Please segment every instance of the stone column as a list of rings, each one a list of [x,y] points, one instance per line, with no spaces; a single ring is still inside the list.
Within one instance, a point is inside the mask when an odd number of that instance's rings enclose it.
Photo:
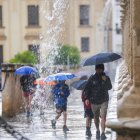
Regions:
[[[117,140],[140,140],[140,15],[139,17],[140,9],[140,0],[122,0],[123,6],[123,12],[124,16],[122,21],[123,23],[123,39],[124,61],[121,65],[119,69],[119,74],[118,72],[119,77],[117,81],[117,90],[115,91],[118,97],[117,115],[117,119],[114,119],[108,120],[107,125],[111,128],[117,132]]]
[[[126,36],[126,38],[124,38],[124,48],[126,52],[124,55],[125,55],[125,62],[124,67],[126,67],[126,74],[130,79],[125,82],[125,84],[128,84],[127,90],[125,89],[122,90],[123,96],[123,98],[120,106],[118,106],[118,117],[129,117],[131,118],[136,117],[140,117],[140,75],[140,15],[139,17],[140,9],[140,0],[127,0],[127,2],[128,8],[126,12],[126,16],[130,17],[127,19],[126,17],[125,21],[125,26],[129,28],[128,29],[124,27],[124,31],[126,33],[122,35]],[[132,88],[129,84],[129,83],[133,83],[132,86]],[[123,81],[125,78],[122,79],[122,80]],[[124,86],[124,84],[121,85]],[[118,102],[120,102],[119,99]]]
[[[16,115],[16,113],[18,113],[23,105],[23,103],[21,91],[19,79],[19,76],[16,76],[14,73],[16,68],[17,68],[22,65],[8,64],[2,64],[2,89],[3,87],[2,92],[2,116],[5,117],[12,117]]]

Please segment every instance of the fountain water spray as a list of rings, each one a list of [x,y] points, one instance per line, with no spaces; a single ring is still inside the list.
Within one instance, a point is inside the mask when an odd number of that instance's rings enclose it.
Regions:
[[[41,77],[45,77],[50,74],[55,73],[59,71],[59,68],[57,67],[54,68],[54,62],[56,55],[58,58],[58,53],[60,46],[60,41],[62,45],[62,34],[65,29],[64,27],[65,21],[65,17],[67,13],[68,5],[69,0],[41,0],[40,5],[40,14],[44,20],[45,22],[46,28],[41,31],[40,36],[39,56],[40,61],[38,65],[37,66],[39,70]],[[51,89],[51,87],[45,84],[42,86],[37,86],[36,95],[33,100],[33,105],[34,103],[35,108],[40,110],[45,109],[50,107],[50,103],[52,102],[52,99],[50,95]]]
[[[40,48],[40,57],[39,72],[47,74],[47,72],[52,73],[53,71],[50,66],[53,66],[55,57],[56,56],[58,55],[58,51],[60,42],[60,40],[62,44],[62,33],[64,30],[65,15],[66,15],[68,7],[69,3],[68,5],[69,0],[42,0],[41,3],[40,13],[43,18],[45,18],[46,26],[46,30],[43,30],[40,35],[40,41],[41,39]],[[55,68],[56,70],[58,69],[56,68]],[[46,71],[47,70],[49,71]]]

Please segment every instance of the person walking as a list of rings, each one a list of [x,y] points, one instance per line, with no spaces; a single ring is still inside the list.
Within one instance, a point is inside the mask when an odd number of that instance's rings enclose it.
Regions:
[[[85,92],[83,89],[82,94],[82,96],[81,96],[84,107],[84,116],[86,119],[86,136],[91,137],[92,136],[91,129],[92,120],[94,117],[91,107],[91,102],[89,102],[88,106],[85,102],[86,100],[85,96],[86,98],[85,93]]]
[[[30,110],[31,106],[31,102],[33,97],[33,95],[35,91],[35,84],[34,86],[35,77],[32,75],[23,75],[22,77],[21,75],[20,82],[22,89],[23,94],[22,94],[24,98],[25,108],[27,115],[25,116],[29,117],[31,114]]]
[[[69,131],[69,130],[66,124],[67,118],[67,99],[70,94],[70,91],[68,85],[64,82],[66,81],[60,81],[53,87],[52,92],[53,96],[54,94],[54,101],[56,109],[56,115],[55,119],[51,120],[52,128],[55,129],[56,129],[56,121],[58,120],[62,113],[63,113],[64,122],[63,129],[64,132]]]
[[[85,102],[86,106],[87,104],[88,106],[91,101],[91,106],[94,116],[94,121],[96,128],[96,138],[99,139],[103,140],[106,139],[105,132],[105,127],[106,119],[108,104],[109,99],[108,90],[112,89],[112,85],[109,77],[105,74],[104,70],[104,66],[103,64],[99,64],[95,66],[96,73],[90,77],[87,84],[85,88],[86,94],[86,98]],[[99,124],[101,124],[101,131],[102,131],[100,136],[100,133]],[[99,116],[101,119],[101,123],[100,122]]]

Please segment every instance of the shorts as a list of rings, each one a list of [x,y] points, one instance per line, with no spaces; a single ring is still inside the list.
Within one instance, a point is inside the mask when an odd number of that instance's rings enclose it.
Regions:
[[[84,109],[84,117],[87,118],[85,117],[94,118],[94,115],[91,108],[87,109]]]
[[[102,118],[106,118],[108,105],[108,102],[104,102],[104,103],[98,105],[94,104],[91,104],[91,107],[95,118],[99,118],[99,116]]]
[[[35,92],[23,92],[23,95],[24,97],[28,97],[34,93]]]
[[[67,105],[60,106],[56,105],[56,113],[60,113],[68,111],[67,110]]]

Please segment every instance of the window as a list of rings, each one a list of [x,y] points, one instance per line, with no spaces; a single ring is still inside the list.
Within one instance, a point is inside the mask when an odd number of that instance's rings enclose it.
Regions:
[[[89,25],[89,5],[80,5],[80,25]]]
[[[38,6],[31,5],[29,6],[28,7],[28,26],[38,26],[39,24],[39,10]]]
[[[89,37],[82,37],[81,40],[81,51],[84,52],[89,52]]]
[[[2,6],[0,4],[0,27],[2,27]]]
[[[3,63],[3,47],[4,46],[0,45],[0,66],[1,68],[1,64]]]
[[[28,50],[33,52],[33,55],[34,53],[37,59],[38,64],[40,61],[40,56],[39,49],[39,45],[34,45],[30,44],[29,46],[28,44]]]

